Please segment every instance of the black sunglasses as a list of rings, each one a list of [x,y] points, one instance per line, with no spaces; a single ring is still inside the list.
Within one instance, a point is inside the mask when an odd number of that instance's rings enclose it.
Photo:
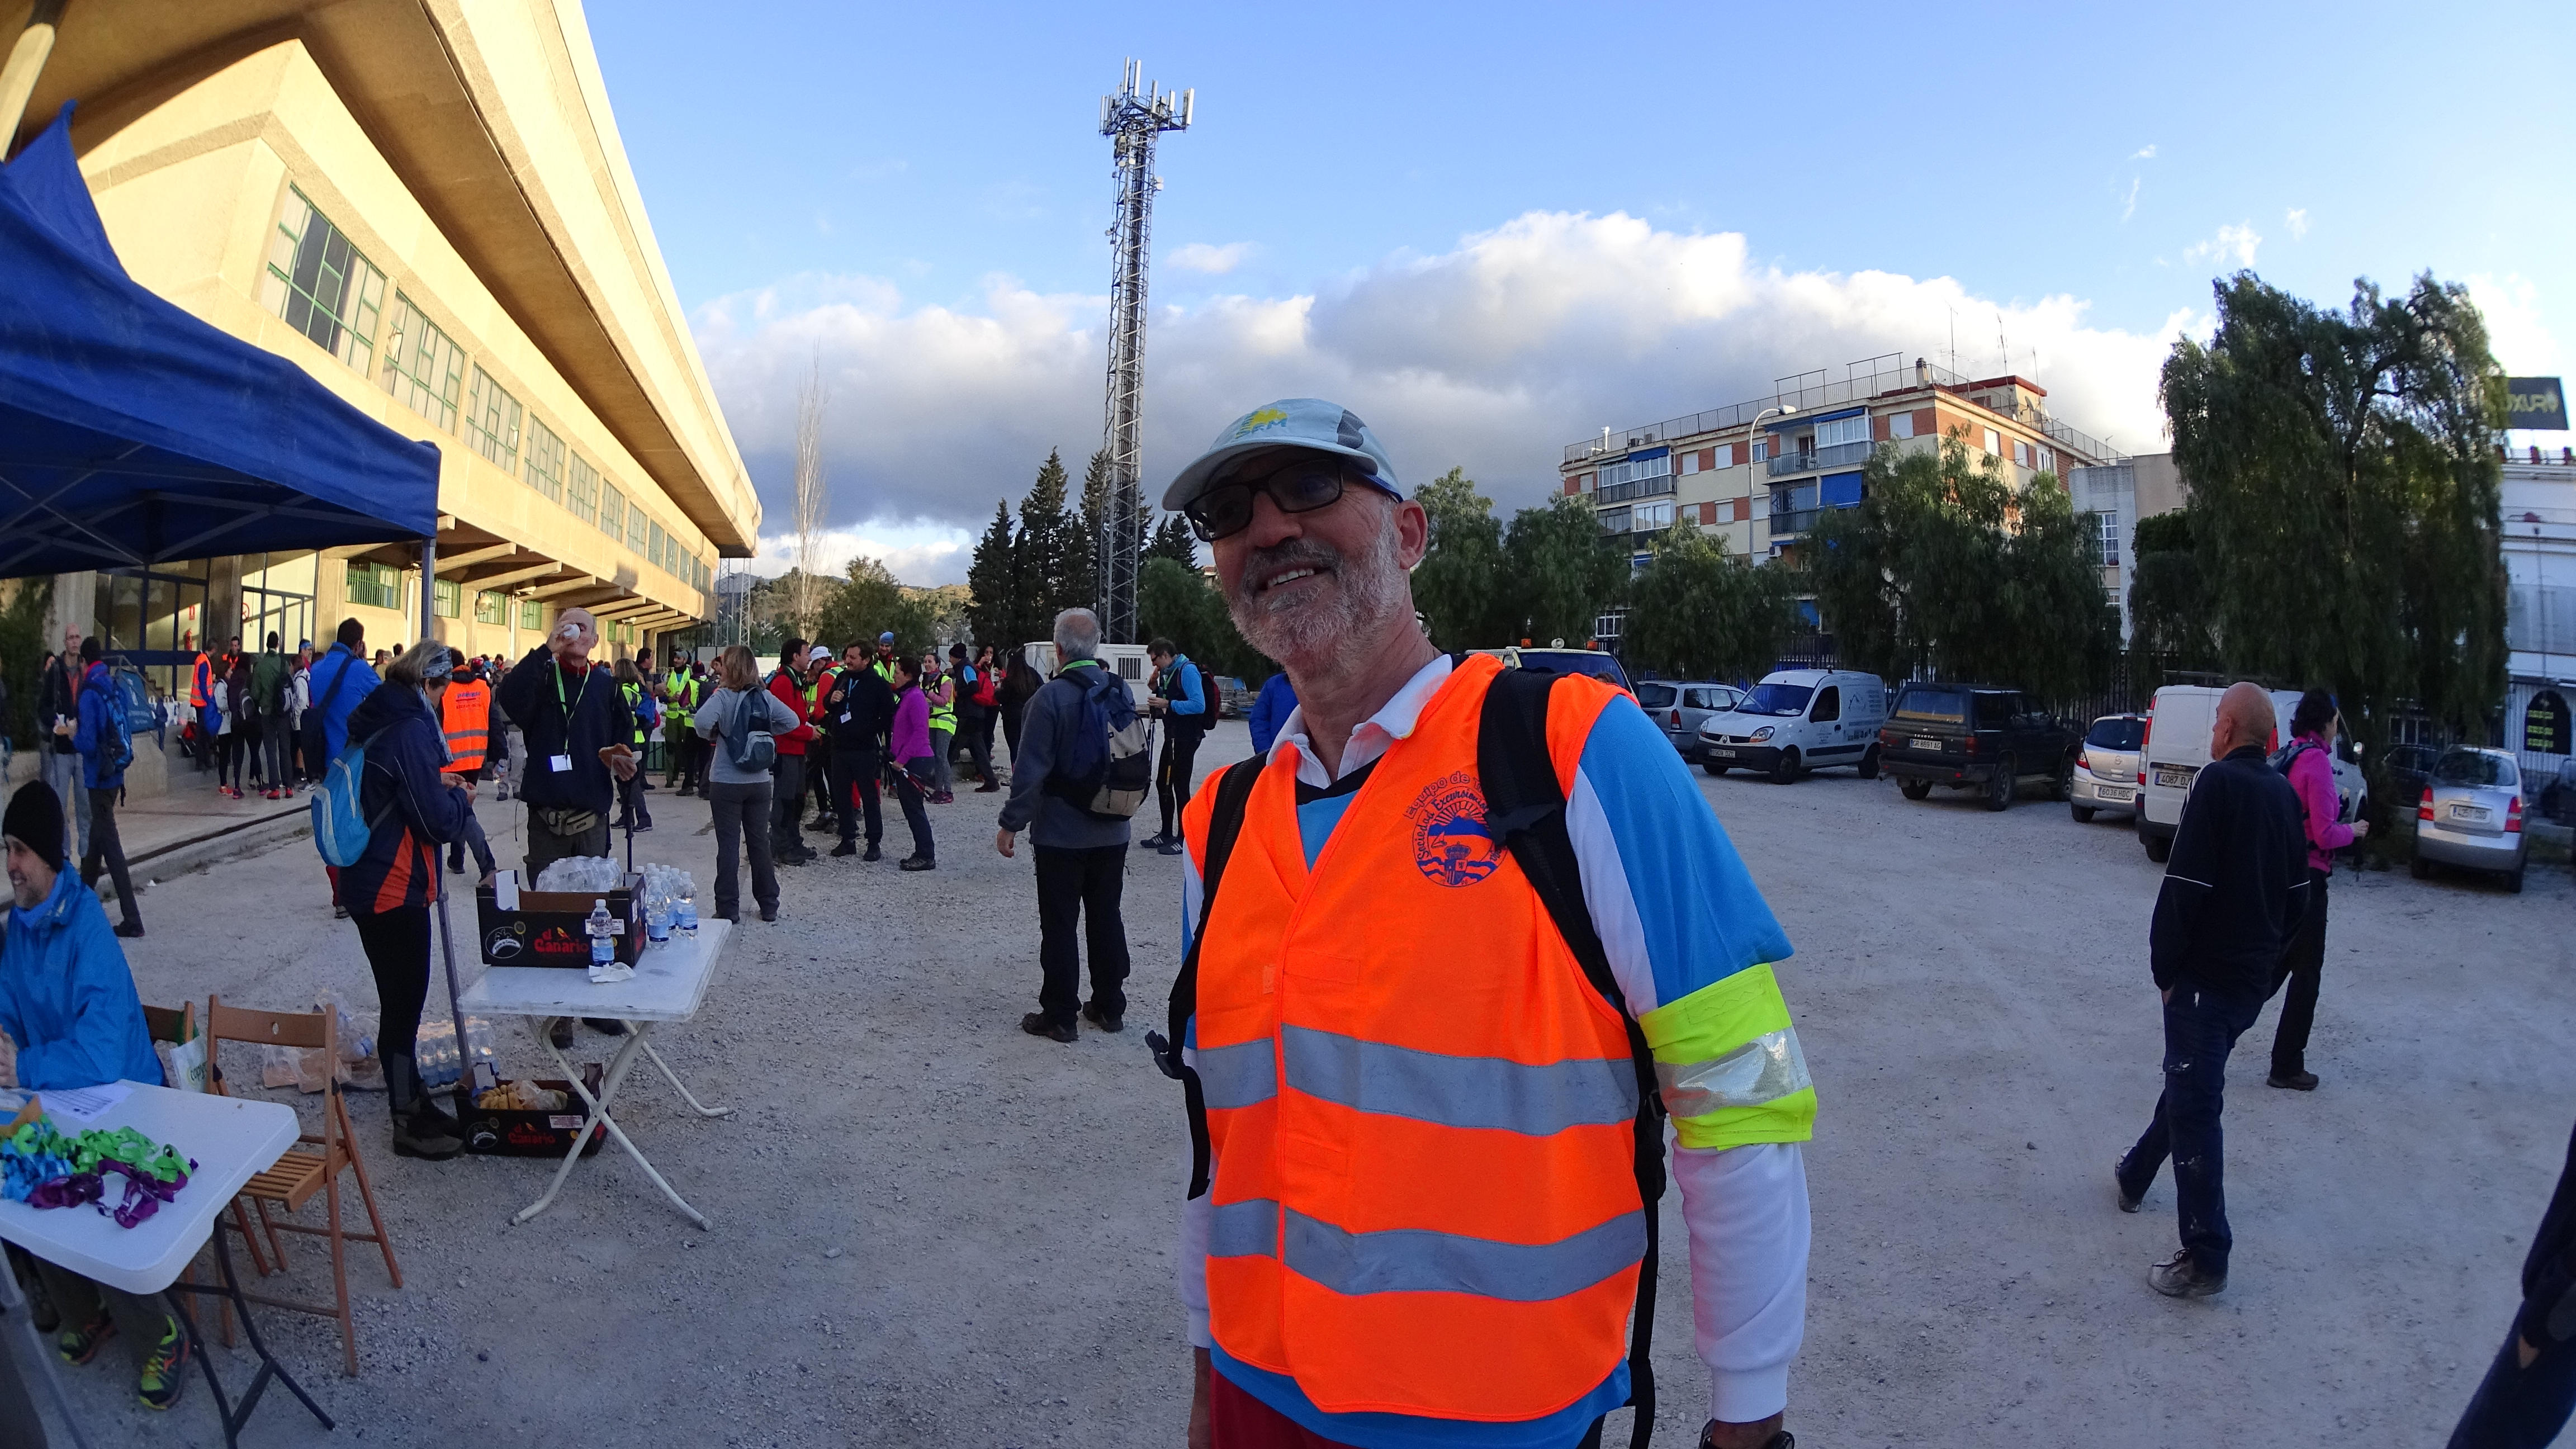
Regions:
[[[1208,488],[1181,509],[1200,541],[1213,542],[1242,531],[1253,521],[1255,493],[1266,494],[1283,514],[1298,514],[1327,507],[1342,497],[1347,481],[1356,481],[1394,494],[1394,490],[1351,462],[1337,458],[1316,456],[1293,461],[1258,478],[1231,477]]]

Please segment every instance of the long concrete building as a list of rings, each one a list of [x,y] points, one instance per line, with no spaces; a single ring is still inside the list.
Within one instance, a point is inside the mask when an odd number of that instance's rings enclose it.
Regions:
[[[761,508],[687,329],[620,140],[579,0],[69,0],[11,151],[76,102],[72,140],[111,241],[134,280],[221,330],[290,359],[389,429],[436,444],[442,457],[434,582],[424,590],[417,543],[60,576],[56,619],[103,635],[176,693],[195,651],[235,635],[325,642],[344,617],[359,618],[376,646],[433,634],[474,654],[524,653],[565,606],[592,609],[621,656],[712,617],[715,561],[753,552]],[[0,43],[19,36],[32,12],[27,0],[0,0]]]

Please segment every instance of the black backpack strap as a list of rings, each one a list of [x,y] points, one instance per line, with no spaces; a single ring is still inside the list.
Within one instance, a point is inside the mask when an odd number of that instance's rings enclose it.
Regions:
[[[1187,1041],[1190,1021],[1195,1013],[1199,961],[1221,878],[1244,821],[1248,799],[1266,763],[1266,756],[1256,755],[1228,767],[1217,779],[1205,861],[1201,863],[1202,887],[1197,926],[1171,992],[1168,1018],[1169,1036],[1149,1031],[1144,1039],[1160,1071],[1183,1084],[1193,1155],[1189,1198],[1203,1197],[1210,1185],[1211,1149],[1202,1084],[1196,1070],[1183,1062],[1180,1044]]]
[[[1563,794],[1548,745],[1546,713],[1556,676],[1506,668],[1496,675],[1486,694],[1479,723],[1478,774],[1486,802],[1488,831],[1512,854],[1595,989],[1616,1010],[1625,1026],[1638,1085],[1634,1169],[1645,1217],[1646,1239],[1632,1320],[1630,1364],[1634,1412],[1631,1449],[1643,1449],[1651,1440],[1655,1408],[1651,1345],[1659,1267],[1659,1203],[1665,1188],[1663,1109],[1651,1050],[1619,987],[1583,895],[1579,863],[1566,824]]]

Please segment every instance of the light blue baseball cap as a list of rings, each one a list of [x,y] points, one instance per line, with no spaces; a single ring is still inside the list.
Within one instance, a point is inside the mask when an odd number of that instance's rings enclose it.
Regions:
[[[1270,402],[1236,419],[1171,482],[1162,498],[1162,508],[1175,512],[1182,510],[1241,455],[1281,447],[1300,448],[1347,458],[1361,464],[1384,489],[1398,497],[1406,497],[1383,447],[1367,425],[1341,404],[1315,398],[1292,398]]]

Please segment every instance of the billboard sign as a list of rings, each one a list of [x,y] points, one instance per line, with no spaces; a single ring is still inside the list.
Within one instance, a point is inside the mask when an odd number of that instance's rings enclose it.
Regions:
[[[2561,378],[2555,377],[2509,377],[2507,381],[2509,394],[2508,428],[2519,430],[2566,431],[2569,427]]]

